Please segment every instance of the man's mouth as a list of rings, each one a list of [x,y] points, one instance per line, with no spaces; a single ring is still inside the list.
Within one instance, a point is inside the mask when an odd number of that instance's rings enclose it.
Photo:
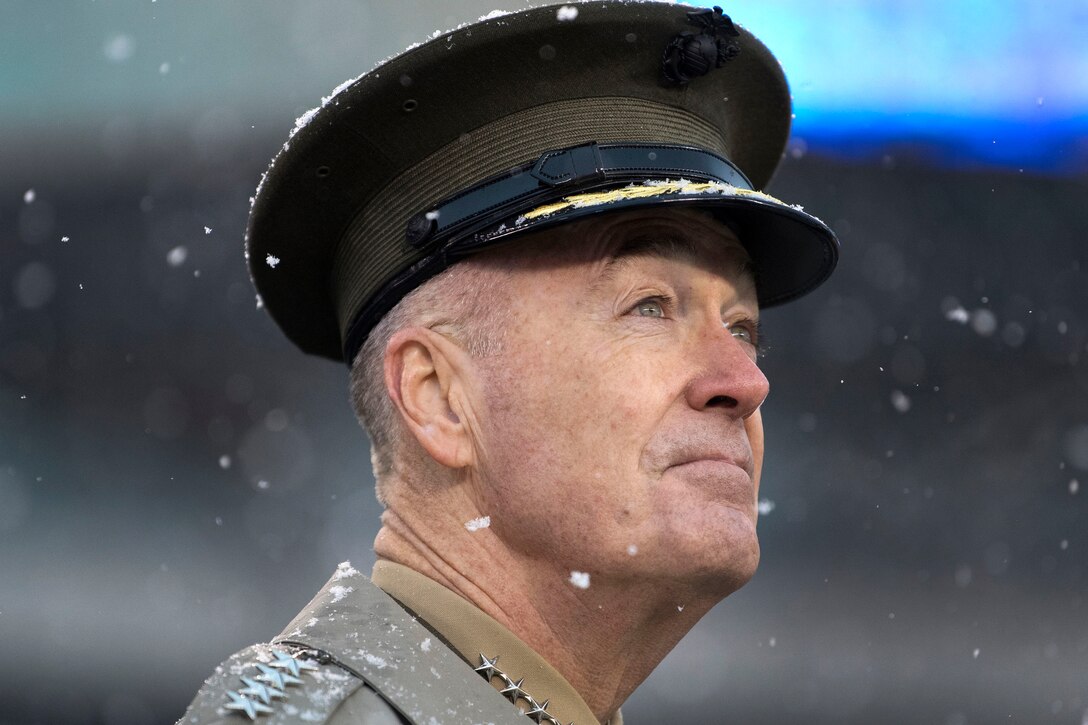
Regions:
[[[700,466],[708,468],[716,467],[721,468],[730,466],[740,469],[750,477],[753,473],[753,465],[751,456],[740,456],[720,451],[701,451],[697,452],[687,452],[678,456],[665,469],[686,466]]]

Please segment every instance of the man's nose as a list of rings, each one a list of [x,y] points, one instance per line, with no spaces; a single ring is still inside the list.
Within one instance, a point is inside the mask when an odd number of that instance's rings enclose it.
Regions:
[[[699,335],[693,357],[701,363],[685,391],[689,405],[696,410],[720,408],[732,417],[747,418],[757,410],[769,393],[769,382],[755,360],[755,351],[748,343],[737,338],[725,326],[709,329]]]

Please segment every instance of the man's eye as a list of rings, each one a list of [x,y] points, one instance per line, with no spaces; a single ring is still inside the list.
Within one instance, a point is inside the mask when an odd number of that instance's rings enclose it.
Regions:
[[[645,317],[664,317],[664,309],[662,304],[659,300],[653,299],[646,299],[638,303],[635,308],[638,315]]]
[[[755,347],[759,347],[760,342],[758,332],[754,327],[744,324],[735,324],[737,325],[728,324],[727,328],[732,336],[740,339]]]

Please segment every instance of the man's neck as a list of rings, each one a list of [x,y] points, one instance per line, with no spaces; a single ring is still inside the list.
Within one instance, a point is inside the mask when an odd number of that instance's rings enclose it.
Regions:
[[[378,557],[407,566],[450,589],[506,627],[553,666],[582,697],[601,723],[606,721],[687,632],[723,596],[673,581],[665,583],[644,578],[610,581],[607,575],[596,574],[588,586],[563,567],[510,550],[493,532],[483,529],[470,532],[461,524],[445,527],[434,517],[414,520],[400,515],[391,508],[384,513],[374,548]]]

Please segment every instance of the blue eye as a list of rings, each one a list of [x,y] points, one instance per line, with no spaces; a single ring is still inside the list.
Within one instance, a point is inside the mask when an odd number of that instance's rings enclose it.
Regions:
[[[761,336],[758,322],[744,321],[743,320],[736,323],[726,323],[726,327],[732,336],[741,340],[758,349],[761,348]]]
[[[743,327],[730,327],[729,329],[732,336],[743,340],[751,344],[755,344],[754,337],[751,330]]]
[[[665,313],[663,306],[660,300],[650,298],[641,301],[636,305],[635,310],[639,316],[663,318]]]

